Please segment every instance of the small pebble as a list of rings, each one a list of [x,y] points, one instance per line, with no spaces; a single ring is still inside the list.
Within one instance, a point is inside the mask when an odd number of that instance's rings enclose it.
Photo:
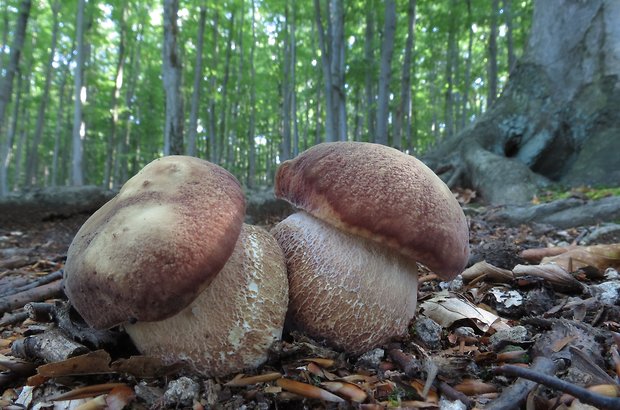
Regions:
[[[198,383],[187,377],[184,376],[172,381],[168,385],[168,387],[164,394],[164,403],[168,406],[172,407],[177,406],[191,406],[195,400],[199,397],[200,390],[200,386]]]
[[[431,349],[437,349],[441,348],[441,344],[442,328],[440,324],[429,318],[423,317],[415,321],[414,326],[413,324],[416,337],[419,341],[427,347]]]
[[[490,344],[495,345],[501,342],[507,342],[520,343],[525,342],[529,340],[528,331],[524,326],[515,326],[511,328],[499,330],[489,338]]]
[[[356,363],[357,366],[362,367],[378,368],[382,361],[385,356],[385,350],[377,348],[363,354],[363,355],[359,357]]]

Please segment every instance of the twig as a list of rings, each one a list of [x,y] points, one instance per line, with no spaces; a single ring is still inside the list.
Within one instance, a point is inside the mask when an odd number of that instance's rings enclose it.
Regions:
[[[27,312],[21,311],[23,312],[18,312],[9,314],[5,314],[0,321],[0,327],[10,326],[23,321],[29,318],[29,314]]]
[[[463,393],[455,389],[446,382],[440,381],[438,384],[438,388],[440,392],[450,400],[458,400],[462,402],[467,408],[472,408],[473,404],[472,400]]]
[[[505,365],[495,369],[496,373],[509,375],[527,379],[554,389],[565,392],[577,398],[583,403],[589,404],[604,409],[616,409],[620,408],[620,399],[616,398],[599,395],[579,386],[567,382],[556,377],[541,373],[533,370],[511,365]]]
[[[0,298],[0,314],[22,307],[30,302],[46,300],[61,295],[63,290],[61,280],[56,280],[56,281],[12,295]]]
[[[62,269],[52,272],[37,279],[29,282],[24,285],[17,287],[13,288],[13,289],[3,293],[1,296],[5,296],[19,293],[41,286],[50,283],[59,279],[62,279],[63,275],[63,271]]]
[[[525,400],[530,391],[536,386],[536,383],[523,378],[518,380],[502,392],[501,396],[496,399],[485,408],[488,410],[503,410],[518,409]],[[547,357],[539,356],[534,359],[532,367],[537,374],[553,374],[556,370],[557,366],[555,362]]]
[[[388,351],[390,357],[407,376],[412,377],[421,369],[421,365],[419,360],[412,355],[404,352],[400,349],[396,348],[393,348]]]

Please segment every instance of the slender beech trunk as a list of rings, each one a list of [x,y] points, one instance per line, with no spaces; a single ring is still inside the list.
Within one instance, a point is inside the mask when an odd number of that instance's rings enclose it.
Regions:
[[[291,118],[293,129],[292,154],[295,158],[299,153],[299,134],[297,113],[296,82],[296,57],[297,53],[296,42],[296,23],[295,12],[296,14],[295,2],[293,2],[294,7],[291,11],[290,42],[290,74],[291,82],[290,80],[291,92]]]
[[[218,139],[216,133],[217,128],[216,109],[216,100],[215,102],[216,92],[217,76],[212,74],[209,79],[209,94],[208,123],[208,157],[212,163],[218,163],[218,145],[217,143]],[[219,56],[218,32],[219,12],[216,7],[212,25],[212,48],[213,48],[211,61],[212,73],[215,72],[218,64]]]
[[[328,51],[325,36],[325,32],[322,21],[322,18],[319,0],[314,0],[315,16],[315,20],[317,28],[317,34],[319,42],[319,46],[321,53],[321,64],[323,72],[323,77],[325,92],[325,99],[326,103],[325,114],[325,141],[330,142],[337,140],[337,134],[335,130],[335,121],[334,105],[332,91],[332,76],[330,58],[330,53]]]
[[[38,163],[39,146],[41,142],[43,127],[45,119],[45,114],[49,99],[49,95],[52,78],[54,71],[53,66],[58,38],[59,24],[58,14],[60,9],[60,2],[56,0],[51,4],[53,21],[52,36],[50,50],[46,71],[43,93],[40,100],[38,110],[35,131],[27,158],[25,187],[28,188],[36,184]]]
[[[446,70],[445,79],[447,86],[445,94],[444,117],[445,126],[444,135],[449,136],[453,135],[455,131],[454,122],[454,98],[455,100],[454,90],[456,63],[458,51],[456,41],[457,19],[456,9],[458,4],[456,0],[451,0],[451,12],[449,18],[448,39],[446,55]]]
[[[220,116],[220,129],[219,138],[220,142],[218,142],[220,149],[218,149],[218,163],[220,163],[226,159],[224,155],[224,149],[229,146],[226,142],[228,133],[229,115],[230,111],[228,105],[228,85],[230,78],[232,51],[232,43],[234,38],[235,28],[235,14],[231,12],[225,58],[224,77],[222,83],[222,88]]]
[[[291,103],[293,92],[293,88],[291,78],[291,71],[293,67],[291,60],[292,55],[290,42],[286,41],[284,42],[283,59],[283,78],[281,90],[282,94],[282,138],[280,154],[280,160],[285,161],[291,158]],[[285,10],[285,31],[290,29],[291,12],[288,1]]]
[[[487,109],[492,105],[496,98],[498,92],[497,79],[498,75],[497,52],[498,15],[499,13],[499,0],[493,0],[492,3],[491,14],[491,18],[488,48],[488,86],[487,105]]]
[[[110,131],[108,135],[104,168],[104,173],[103,186],[106,188],[111,188],[113,169],[114,157],[119,154],[116,150],[118,135],[119,109],[119,102],[121,89],[123,85],[124,75],[124,71],[126,56],[126,8],[121,6],[120,14],[119,29],[118,57],[116,68],[114,85],[112,93],[110,123]]]
[[[84,34],[84,22],[85,0],[78,0],[78,7],[76,27],[77,57],[74,78],[74,113],[73,122],[72,145],[71,178],[72,185],[76,186],[80,186],[84,184],[83,168],[83,140],[85,137],[85,125],[82,118],[82,103],[83,75],[85,55]]]
[[[335,120],[334,129],[337,141],[347,141],[347,125],[344,70],[345,72],[345,53],[344,30],[344,7],[343,0],[330,0],[330,25],[329,30],[331,34],[331,56],[332,100]]]
[[[182,64],[178,41],[179,30],[178,21],[179,0],[164,0],[164,21],[163,66],[163,81],[166,97],[166,115],[164,137],[164,155],[178,155],[183,153],[183,125],[184,121],[183,112],[183,100],[181,92],[182,70]]]
[[[373,86],[375,83],[374,30],[375,23],[374,16],[374,0],[368,0],[366,4],[366,19],[364,51],[365,75],[366,115],[368,140],[374,143],[376,136],[376,130],[375,126],[376,114],[375,110],[376,106],[375,93]]]
[[[9,61],[4,78],[0,81],[0,198],[8,194],[7,175],[8,166],[7,161],[10,148],[7,141],[2,140],[6,130],[4,125],[7,106],[12,95],[14,78],[19,68],[19,62],[26,34],[27,23],[30,15],[31,4],[31,0],[21,0],[15,32],[9,58]]]
[[[256,75],[255,63],[254,59],[256,43],[255,12],[255,0],[251,0],[251,7],[252,10],[251,17],[252,43],[250,49],[250,56],[249,60],[250,68],[250,115],[248,128],[248,168],[246,184],[248,188],[254,188],[256,169],[256,149],[255,145],[256,123],[256,87],[255,85]]]
[[[243,38],[244,32],[244,11],[242,6],[240,14],[239,31],[237,44],[239,51],[239,62],[235,78],[235,98],[232,104],[231,111],[231,122],[233,125],[229,130],[229,135],[226,136],[227,140],[226,149],[227,147],[226,166],[231,170],[235,163],[238,144],[238,137],[239,123],[238,119],[240,111],[241,96],[243,88],[244,58]]]
[[[472,13],[471,0],[466,0],[467,10],[468,45],[467,52],[467,58],[466,62],[464,84],[465,84],[461,111],[461,129],[464,129],[468,122],[469,112],[468,107],[469,101],[469,94],[471,77],[472,57],[473,43],[474,35],[472,17]]]
[[[200,8],[200,14],[198,31],[198,35],[196,43],[196,57],[191,104],[190,112],[188,136],[187,151],[187,155],[194,156],[197,154],[196,143],[198,116],[200,101],[200,95],[203,73],[203,63],[204,35],[206,21],[206,4],[204,0]]]
[[[381,51],[381,60],[378,95],[377,112],[377,119],[376,142],[384,145],[388,145],[388,122],[389,100],[391,73],[391,65],[394,47],[394,40],[396,24],[395,0],[386,0],[385,5],[385,14],[384,27]]]
[[[416,4],[416,0],[409,0],[407,13],[408,17],[408,23],[407,28],[408,32],[406,41],[402,72],[402,81],[399,87],[401,88],[400,106],[396,113],[394,122],[393,141],[392,146],[398,149],[402,149],[402,130],[403,118],[407,121],[411,121],[409,113],[409,108],[411,104],[411,63],[415,32]]]
[[[18,191],[22,183],[22,177],[25,172],[22,172],[25,161],[25,157],[24,152],[27,152],[27,133],[30,129],[30,112],[27,102],[31,97],[32,61],[32,55],[30,55],[30,59],[23,66],[29,67],[22,80],[22,86],[20,92],[20,97],[19,112],[14,121],[14,133],[11,139],[16,142],[16,146],[14,160],[14,168],[12,185],[14,191]]]
[[[59,155],[61,143],[61,136],[63,132],[63,113],[65,112],[66,94],[66,87],[69,68],[68,70],[68,64],[63,67],[58,92],[59,96],[59,100],[56,113],[54,135],[54,145],[52,158],[51,181],[51,186],[53,187],[57,186],[59,169],[58,165],[59,161]]]

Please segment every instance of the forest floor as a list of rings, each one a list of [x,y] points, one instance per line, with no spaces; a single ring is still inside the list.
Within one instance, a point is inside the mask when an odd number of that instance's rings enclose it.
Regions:
[[[59,277],[70,241],[88,215],[82,214],[44,221],[15,221],[0,227],[0,307],[4,316],[0,322],[1,409],[108,409],[219,408],[225,409],[418,408],[556,409],[620,408],[620,295],[620,229],[610,224],[602,235],[599,226],[585,226],[560,229],[547,225],[535,224],[510,227],[488,220],[485,208],[465,206],[471,230],[472,265],[458,280],[443,284],[428,270],[420,278],[418,313],[408,337],[355,358],[332,350],[300,335],[289,335],[277,346],[267,364],[245,375],[206,379],[184,373],[180,368],[160,365],[155,359],[140,357],[122,333],[86,334],[73,313],[67,311]]]

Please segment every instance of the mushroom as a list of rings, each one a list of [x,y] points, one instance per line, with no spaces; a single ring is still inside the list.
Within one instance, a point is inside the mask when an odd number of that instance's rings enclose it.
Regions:
[[[68,250],[64,280],[66,293],[73,306],[90,326],[101,329],[124,324],[139,350],[159,356],[168,363],[185,357],[199,373],[218,374],[244,369],[266,359],[267,344],[279,337],[285,316],[288,288],[282,251],[268,234],[250,226],[242,227],[245,208],[244,196],[238,181],[223,168],[200,159],[182,156],[169,156],[151,162],[122,187],[118,195],[93,214],[79,230]],[[244,357],[226,365],[219,359],[209,360],[208,356],[228,358],[232,349]],[[229,335],[229,346],[215,338],[202,340],[211,331]],[[215,281],[218,285],[216,292],[219,299],[204,295]],[[264,311],[258,311],[254,305],[266,307]],[[248,337],[241,343],[237,337]]]
[[[309,335],[353,354],[359,354],[406,334],[409,322],[414,317],[417,298],[417,262],[425,265],[445,280],[450,280],[465,267],[469,254],[467,222],[461,208],[448,188],[430,169],[414,157],[383,145],[353,142],[322,143],[309,149],[294,159],[281,164],[276,175],[275,194],[302,210],[273,227],[272,232],[284,251],[289,275],[289,309],[285,326],[303,331]]]

